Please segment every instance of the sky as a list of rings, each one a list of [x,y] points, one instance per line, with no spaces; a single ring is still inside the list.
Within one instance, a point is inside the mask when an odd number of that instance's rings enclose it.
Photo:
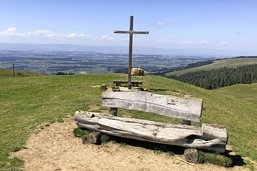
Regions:
[[[134,15],[134,30],[143,31],[149,31],[150,35],[134,35],[134,46],[141,47],[164,48],[195,49],[237,50],[257,53],[257,0],[0,0],[0,43],[22,43],[45,44],[71,44],[101,46],[128,46],[128,35],[120,34],[113,34],[114,30],[129,30],[129,16]]]

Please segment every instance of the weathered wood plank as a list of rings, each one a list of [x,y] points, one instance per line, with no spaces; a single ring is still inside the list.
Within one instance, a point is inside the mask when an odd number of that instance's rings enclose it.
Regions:
[[[114,80],[113,82],[116,86],[120,86],[124,84],[128,84],[128,81],[120,80]],[[131,81],[131,85],[137,87],[140,85],[144,84],[142,83],[144,82],[140,81],[134,80],[136,81]]]
[[[191,126],[187,125],[176,125],[163,123],[144,120],[128,118],[124,118],[107,115],[101,116],[97,113],[78,111],[75,114],[74,118],[78,126],[91,130],[99,131],[99,132],[111,135],[139,140],[152,142],[164,144],[181,146],[191,148],[203,149],[217,152],[221,153],[225,152],[225,146],[227,142],[227,131],[225,128],[204,124],[200,127]]]
[[[126,80],[114,80],[113,82],[114,84],[118,83],[125,84],[129,82]],[[133,81],[131,81],[131,83],[142,84],[143,82],[144,81],[135,80]]]
[[[189,97],[179,97],[168,95],[158,95],[147,92],[139,91],[137,92],[104,92],[102,95],[102,105],[108,107],[113,107],[129,109],[155,113],[161,115],[188,120],[199,122],[200,121],[202,106],[202,100],[197,98]]]

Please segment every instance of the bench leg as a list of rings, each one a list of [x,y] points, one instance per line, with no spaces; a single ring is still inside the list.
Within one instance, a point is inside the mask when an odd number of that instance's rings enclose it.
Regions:
[[[192,163],[197,163],[198,162],[198,158],[199,154],[198,155],[198,150],[193,148],[187,148],[186,150],[185,148],[184,154],[186,161]]]
[[[182,125],[191,125],[191,121],[187,120],[182,119],[184,120],[182,120]]]
[[[110,114],[114,116],[117,116],[118,110],[118,108],[111,108],[110,110]]]
[[[198,151],[197,149],[187,148],[186,148],[184,152],[184,155],[187,162],[193,163],[197,163],[198,161]],[[184,120],[183,118],[182,123],[182,125],[191,125],[191,121],[189,120]]]
[[[86,139],[86,141],[92,144],[101,144],[101,136],[102,136],[100,132],[94,131],[93,131],[89,133]]]

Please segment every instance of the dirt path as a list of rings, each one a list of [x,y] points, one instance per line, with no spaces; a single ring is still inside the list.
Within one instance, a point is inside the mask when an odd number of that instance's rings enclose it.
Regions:
[[[33,134],[29,139],[26,145],[27,148],[10,155],[18,157],[25,161],[24,170],[31,171],[39,170],[48,171],[72,171],[119,170],[127,171],[131,170],[151,171],[160,170],[188,170],[192,171],[197,170],[216,170],[220,171],[225,170],[243,170],[243,167],[236,167],[227,169],[225,168],[207,164],[193,164],[185,162],[182,156],[175,155],[174,157],[163,153],[157,154],[150,150],[139,147],[123,146],[119,144],[109,143],[100,146],[89,144],[83,145],[81,139],[74,137],[72,132],[76,125],[72,119],[68,119],[63,123],[54,123],[47,127],[37,134]]]

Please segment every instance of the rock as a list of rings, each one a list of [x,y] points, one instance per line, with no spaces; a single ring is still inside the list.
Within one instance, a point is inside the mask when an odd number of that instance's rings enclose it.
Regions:
[[[197,163],[198,161],[198,150],[196,149],[191,148],[187,148],[186,150],[185,148],[184,154],[186,161],[192,163]]]
[[[144,76],[144,70],[140,68],[132,68],[131,71],[131,75],[136,76]]]
[[[87,137],[87,141],[90,143],[95,144],[101,144],[101,133],[96,131],[93,131],[89,133]]]

